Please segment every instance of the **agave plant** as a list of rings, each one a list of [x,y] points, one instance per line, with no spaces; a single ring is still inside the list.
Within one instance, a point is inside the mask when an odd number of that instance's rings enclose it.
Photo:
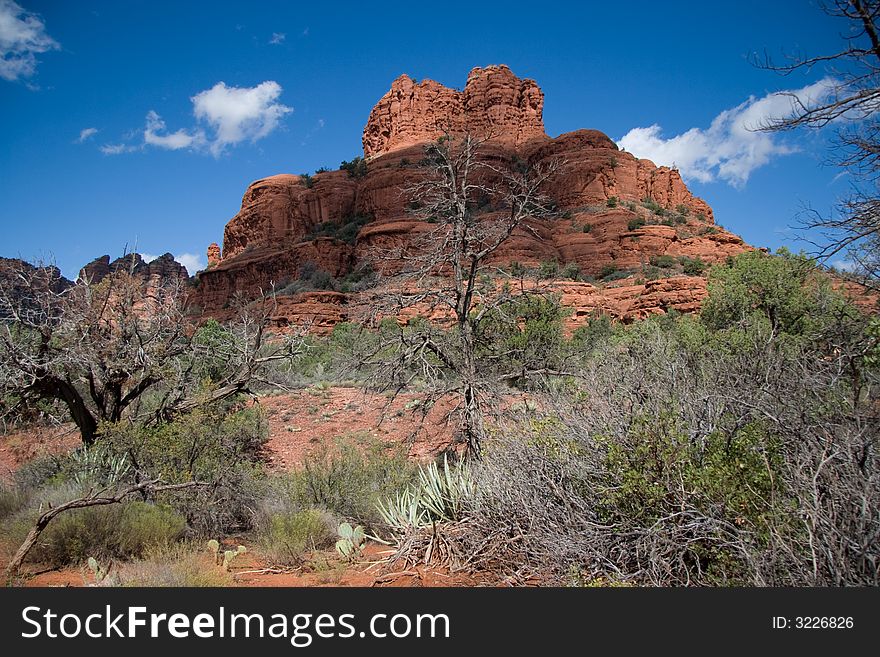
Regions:
[[[79,448],[70,454],[70,466],[72,470],[72,478],[79,485],[85,487],[91,485],[112,486],[122,480],[128,473],[131,467],[126,456],[114,454],[103,445],[93,445]]]
[[[435,462],[419,469],[418,483],[396,494],[394,498],[377,502],[377,508],[384,522],[396,533],[404,533],[412,528],[416,529],[437,522],[447,522],[461,519],[464,513],[464,502],[475,494],[475,484],[469,470],[461,465],[451,465],[445,457],[441,468]]]

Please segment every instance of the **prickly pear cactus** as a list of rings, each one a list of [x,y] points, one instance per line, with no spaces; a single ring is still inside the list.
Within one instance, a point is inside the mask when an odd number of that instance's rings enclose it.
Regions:
[[[343,523],[338,529],[338,534],[340,538],[336,543],[336,548],[340,555],[347,559],[351,560],[363,550],[365,542],[365,535],[363,527],[359,525],[353,528],[349,523]]]

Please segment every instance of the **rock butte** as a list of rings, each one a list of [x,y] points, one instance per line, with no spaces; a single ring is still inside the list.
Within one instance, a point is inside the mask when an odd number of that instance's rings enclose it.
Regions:
[[[646,266],[654,255],[685,256],[716,263],[749,248],[739,237],[715,225],[711,207],[688,190],[677,170],[663,167],[620,150],[608,136],[596,130],[580,130],[551,138],[545,134],[543,123],[543,93],[534,81],[516,77],[505,65],[472,69],[461,92],[427,79],[418,83],[402,74],[371,111],[362,135],[368,173],[356,179],[343,170],[317,173],[309,178],[284,173],[257,180],[246,189],[240,211],[225,227],[222,252],[215,243],[208,248],[209,268],[199,274],[192,301],[207,314],[223,317],[234,292],[255,295],[295,279],[300,268],[309,263],[340,278],[364,261],[372,248],[401,243],[427,226],[408,213],[402,188],[420,174],[416,166],[428,144],[446,132],[457,135],[467,131],[487,141],[483,149],[487,156],[516,156],[534,164],[560,159],[564,163],[545,190],[560,210],[560,219],[533,221],[513,235],[494,256],[498,263],[517,261],[532,267],[547,259],[577,264],[584,273],[595,276],[608,265],[623,270]],[[684,312],[696,311],[707,292],[705,277],[681,275],[644,282],[633,278],[598,287],[587,283],[558,282],[564,303],[576,309],[569,322],[576,325],[598,311],[626,322],[674,309]],[[357,293],[311,292],[281,298],[276,323],[311,321],[318,331],[329,331],[337,321],[358,320],[375,290]],[[320,223],[341,221],[355,215],[373,218],[358,233],[353,244],[313,235]],[[645,198],[668,210],[686,209],[685,223],[627,228],[633,219],[652,216],[641,204]],[[611,198],[618,199],[617,207],[608,207]]]

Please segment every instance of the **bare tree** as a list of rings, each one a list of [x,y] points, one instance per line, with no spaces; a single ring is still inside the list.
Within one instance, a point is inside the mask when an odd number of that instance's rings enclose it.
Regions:
[[[0,276],[0,389],[4,397],[0,412],[8,415],[37,399],[62,402],[87,445],[95,441],[100,422],[117,422],[124,417],[158,421],[246,390],[266,363],[293,355],[302,342],[296,334],[268,342],[266,333],[273,297],[251,306],[243,304],[237,321],[226,328],[218,327],[214,339],[206,339],[188,312],[184,281],[177,279],[150,285],[132,271],[115,271],[98,283],[81,280],[71,287],[47,285],[45,270],[22,263]],[[204,372],[207,360],[216,364],[212,372]],[[146,403],[147,392],[157,393]]]
[[[876,286],[880,279],[880,174],[880,49],[880,0],[835,0],[822,8],[827,14],[848,21],[848,32],[843,35],[844,45],[838,52],[821,55],[795,55],[786,64],[775,64],[768,55],[754,61],[758,66],[786,75],[823,66],[829,74],[826,91],[811,98],[802,98],[791,92],[783,94],[792,97],[792,110],[788,115],[768,121],[759,129],[771,132],[785,131],[801,128],[822,128],[833,124],[837,129],[830,161],[852,174],[852,188],[848,196],[841,200],[836,212],[829,216],[808,209],[802,222],[803,227],[820,235],[817,255],[824,259],[844,252],[856,263],[868,282]]]
[[[414,215],[426,222],[425,229],[399,247],[377,254],[380,270],[396,272],[387,277],[380,309],[391,316],[424,315],[438,321],[414,322],[398,331],[392,351],[385,342],[368,361],[377,368],[374,375],[380,386],[399,392],[418,382],[428,384],[430,401],[451,397],[457,400],[454,410],[459,413],[461,433],[471,454],[478,455],[486,432],[483,421],[487,394],[509,380],[550,372],[542,362],[524,362],[514,371],[505,368],[515,359],[516,353],[493,353],[488,340],[490,328],[503,324],[510,332],[518,332],[519,304],[540,291],[520,278],[518,284],[492,260],[502,246],[517,231],[533,231],[528,222],[551,216],[552,208],[541,188],[560,166],[558,162],[537,165],[490,155],[482,149],[483,143],[470,135],[456,136],[447,135],[427,148],[421,177],[406,189]]]

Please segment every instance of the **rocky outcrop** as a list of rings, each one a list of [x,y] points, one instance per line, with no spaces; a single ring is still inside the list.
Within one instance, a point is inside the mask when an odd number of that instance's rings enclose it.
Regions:
[[[123,256],[111,262],[109,255],[102,256],[85,265],[80,271],[78,279],[93,284],[100,283],[106,276],[120,271],[127,272],[142,278],[148,286],[154,286],[166,281],[183,281],[188,279],[189,275],[185,267],[176,261],[172,254],[166,253],[149,262],[144,261],[141,255],[137,253],[131,253]]]
[[[7,319],[10,315],[10,309],[7,304],[23,308],[29,308],[31,302],[42,297],[48,292],[59,294],[71,287],[73,283],[62,275],[60,270],[53,265],[43,266],[36,266],[21,259],[0,257],[0,320]],[[38,312],[43,312],[43,304],[39,303],[32,309]]]
[[[300,176],[285,174],[272,176],[252,183],[245,193],[239,213],[229,221],[224,232],[223,259],[232,258],[250,249],[267,246],[292,244],[302,240],[319,224],[350,215],[353,210],[356,186],[344,171],[329,172],[306,179]]]
[[[490,66],[471,70],[463,91],[451,89],[431,80],[416,81],[404,74],[393,82],[391,88],[379,101],[370,114],[363,136],[364,155],[369,159],[409,146],[433,141],[446,132],[457,134],[468,132],[479,138],[494,140],[516,147],[533,138],[544,136],[543,116],[543,93],[534,81],[516,77],[507,66]]]
[[[290,285],[305,271],[321,271],[340,280],[381,252],[409,244],[431,226],[411,215],[405,188],[424,174],[419,167],[425,145],[445,133],[469,132],[486,140],[481,156],[498,161],[523,160],[533,165],[561,163],[544,190],[559,210],[555,219],[529,220],[494,255],[496,263],[535,266],[550,260],[575,267],[592,278],[612,270],[630,273],[627,285],[567,284],[563,295],[576,309],[573,321],[595,312],[605,312],[626,321],[674,308],[686,312],[695,310],[706,293],[704,277],[673,275],[681,266],[659,270],[652,263],[657,259],[698,258],[710,265],[749,248],[740,238],[715,225],[711,207],[688,190],[678,171],[632,156],[598,130],[580,130],[551,138],[545,134],[542,120],[543,94],[534,81],[518,79],[505,65],[474,69],[461,92],[426,79],[419,83],[402,75],[371,111],[362,138],[367,172],[327,171],[308,176],[281,174],[255,181],[245,191],[240,210],[226,226],[222,251],[214,245],[209,249],[209,268],[199,274],[192,301],[207,313],[223,314],[236,291],[259,297],[272,290],[294,290],[279,306],[278,320],[307,321],[320,331],[345,318],[357,318],[370,303],[368,294],[301,293],[301,285]],[[383,273],[392,273],[400,264],[387,259],[373,265]],[[489,213],[482,220],[493,221],[499,217]]]
[[[209,268],[217,266],[220,262],[222,258],[220,246],[216,243],[212,243],[208,246],[207,253],[207,263]]]

